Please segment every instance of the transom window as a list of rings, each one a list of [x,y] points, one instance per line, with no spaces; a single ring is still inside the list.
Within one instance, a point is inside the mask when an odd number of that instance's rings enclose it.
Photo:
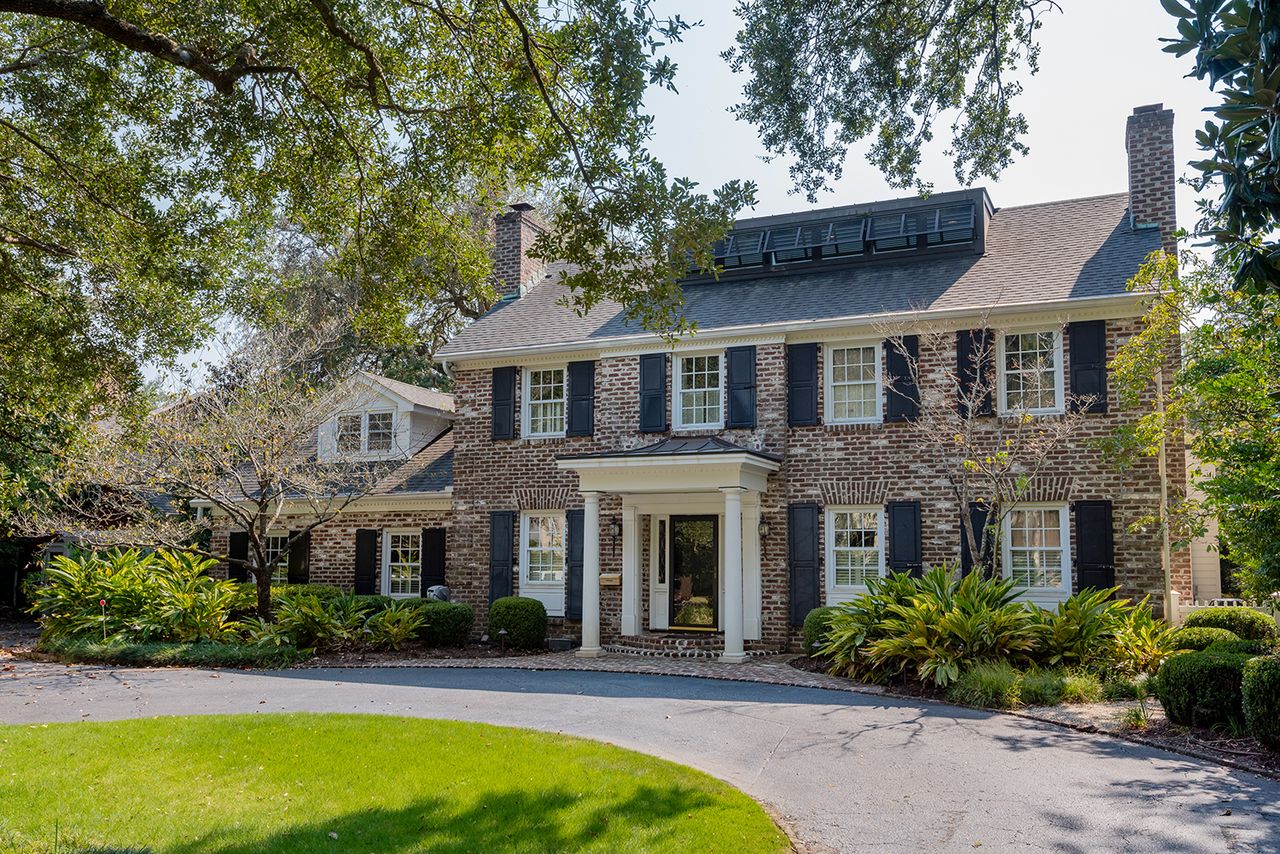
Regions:
[[[830,589],[864,587],[870,579],[881,577],[883,567],[883,534],[882,513],[879,507],[830,508],[827,514],[828,568],[828,585]]]
[[[362,442],[362,416],[358,414],[346,414],[338,416],[337,448],[340,453],[357,453],[361,450]]]
[[[530,514],[526,519],[525,553],[524,557],[525,579],[531,584],[562,584],[564,580],[565,560],[565,545],[564,516],[556,514]]]
[[[675,410],[678,428],[718,428],[723,424],[722,407],[722,364],[720,354],[684,356],[677,359]]]
[[[1015,582],[1015,587],[1029,589],[1069,589],[1070,581],[1067,524],[1068,512],[1066,506],[1045,506],[1041,507],[1019,507],[1010,512],[1005,525],[1004,574]]]
[[[828,349],[827,370],[827,423],[867,423],[881,420],[880,391],[880,346],[876,344],[832,347]]]
[[[1062,410],[1062,355],[1061,334],[1059,330],[1049,330],[1004,334],[1001,338],[1001,357],[1000,397],[1001,407],[1004,411],[1039,413],[1055,412]]]
[[[387,594],[393,596],[421,596],[421,532],[387,532],[384,551],[386,556],[384,560]]]
[[[268,566],[272,566],[271,581],[273,585],[288,583],[288,571],[287,546],[289,537],[287,533],[271,533],[264,539],[264,557]],[[272,563],[278,560],[278,563]]]
[[[532,437],[559,436],[565,434],[566,416],[566,393],[565,372],[563,368],[529,369],[524,373],[525,435]]]

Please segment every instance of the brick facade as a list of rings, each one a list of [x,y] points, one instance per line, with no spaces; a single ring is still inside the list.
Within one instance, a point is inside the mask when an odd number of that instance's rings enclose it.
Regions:
[[[1176,185],[1176,167],[1173,136],[1174,113],[1158,104],[1135,108],[1126,125],[1126,147],[1128,155],[1131,215],[1135,227],[1156,227],[1160,229],[1163,247],[1168,252],[1176,252],[1174,233],[1176,229],[1175,195]]]

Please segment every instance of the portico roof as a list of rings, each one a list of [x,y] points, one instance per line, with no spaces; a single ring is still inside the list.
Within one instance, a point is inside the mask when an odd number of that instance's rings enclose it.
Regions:
[[[561,456],[557,460],[558,469],[579,472],[581,490],[625,493],[710,491],[729,487],[765,491],[768,475],[781,467],[781,457],[737,445],[715,436],[669,437],[651,445],[630,449]]]

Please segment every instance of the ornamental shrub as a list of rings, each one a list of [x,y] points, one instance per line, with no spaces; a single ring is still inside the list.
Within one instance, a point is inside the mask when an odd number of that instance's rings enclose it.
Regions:
[[[315,583],[273,585],[271,589],[271,596],[273,608],[281,599],[300,596],[310,596],[325,601],[348,595],[346,591],[341,588],[331,585]],[[245,585],[256,597],[256,587],[251,584]]]
[[[111,641],[107,643],[82,639],[53,638],[40,640],[39,652],[50,654],[63,661],[83,663],[97,663],[121,666],[171,666],[283,668],[305,659],[308,654],[290,645],[264,646],[204,641],[192,643]]]
[[[1184,627],[1209,627],[1227,629],[1242,639],[1267,641],[1274,645],[1280,638],[1280,628],[1272,617],[1250,608],[1238,606],[1234,607],[1212,607],[1195,610],[1184,621]]]
[[[500,630],[506,629],[507,633],[506,643],[518,649],[537,649],[545,646],[547,626],[547,617],[544,605],[536,599],[516,596],[510,596],[497,599],[490,606],[488,620],[488,632],[491,642],[498,642]]]
[[[1245,666],[1242,679],[1242,705],[1246,724],[1249,734],[1276,750],[1280,750],[1280,656],[1254,657]]]
[[[362,607],[371,615],[384,610],[388,608],[398,601],[415,602],[419,600],[397,600],[390,596],[366,594],[358,594],[349,597],[352,601]]]
[[[1037,660],[1050,667],[1107,665],[1112,645],[1131,605],[1114,597],[1118,587],[1103,590],[1091,589],[1075,594],[1059,604],[1055,610],[1035,609],[1034,613],[1044,628],[1037,651]]]
[[[470,606],[459,602],[443,602],[419,599],[413,601],[413,606],[422,616],[423,622],[417,636],[425,645],[432,647],[454,647],[463,646],[471,639],[474,623],[474,612]]]
[[[1219,654],[1239,654],[1253,656],[1263,655],[1271,652],[1271,646],[1264,641],[1235,639],[1237,640],[1224,640],[1216,641],[1207,647],[1207,651]]]
[[[1022,705],[1023,676],[1012,665],[1005,661],[979,662],[963,671],[947,690],[947,699],[957,703],[985,708],[1011,709]]]
[[[1188,627],[1183,626],[1174,633],[1173,640],[1179,649],[1199,651],[1206,649],[1213,643],[1221,641],[1236,641],[1240,638],[1229,630],[1220,628],[1204,626],[1198,627],[1194,626]]]
[[[808,613],[803,624],[803,650],[807,656],[815,656],[817,649],[826,643],[831,619],[840,609],[836,606],[824,606],[815,608]]]
[[[425,617],[412,601],[401,600],[367,616],[364,627],[367,641],[372,648],[398,650],[421,630],[425,622]]]
[[[1170,721],[1180,724],[1208,727],[1238,723],[1243,720],[1241,688],[1244,668],[1251,656],[1232,653],[1218,653],[1206,650],[1175,655],[1162,664],[1155,685],[1156,695]]]

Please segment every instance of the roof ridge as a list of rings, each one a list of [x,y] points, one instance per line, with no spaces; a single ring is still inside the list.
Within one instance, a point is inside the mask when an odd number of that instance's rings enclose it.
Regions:
[[[1021,210],[1029,208],[1042,207],[1078,202],[1093,201],[1112,198],[1129,196],[1128,191],[1098,194],[1081,197],[1075,197],[1017,205],[1004,206],[997,209],[996,213],[1014,210]]]

